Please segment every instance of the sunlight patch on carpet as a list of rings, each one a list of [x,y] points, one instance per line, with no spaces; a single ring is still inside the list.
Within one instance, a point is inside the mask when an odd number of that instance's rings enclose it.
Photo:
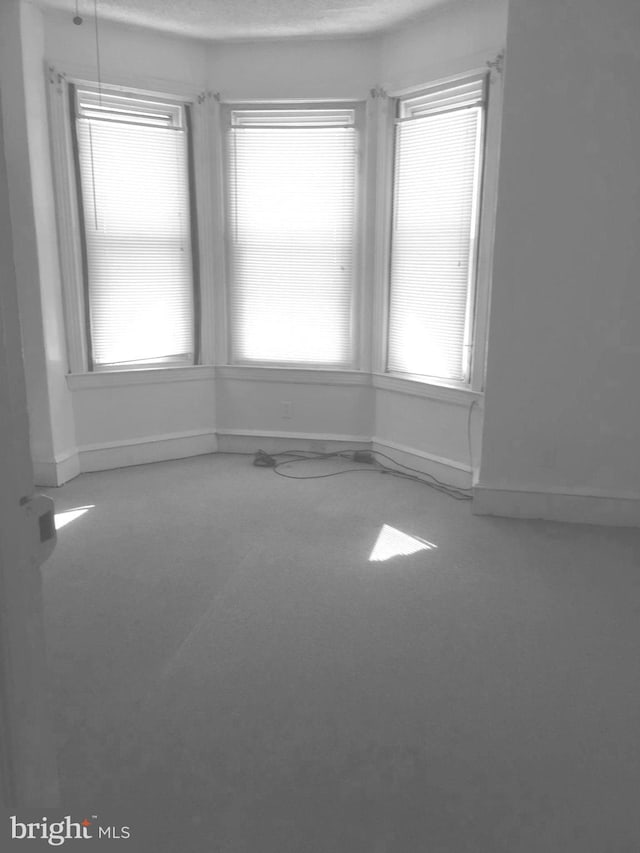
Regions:
[[[436,549],[437,545],[426,540],[410,535],[387,524],[383,524],[378,535],[376,542],[369,557],[369,562],[382,562],[397,556],[408,556],[418,552]]]
[[[88,506],[77,507],[73,509],[61,512],[55,513],[55,526],[56,530],[59,530],[65,526],[83,515],[91,509],[95,507],[95,505],[86,505]]]

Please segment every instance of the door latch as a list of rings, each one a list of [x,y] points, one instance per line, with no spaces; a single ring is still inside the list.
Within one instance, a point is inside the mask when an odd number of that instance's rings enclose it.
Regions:
[[[20,503],[25,513],[29,533],[30,555],[33,563],[38,566],[43,564],[54,550],[57,539],[55,524],[55,507],[53,499],[43,494],[37,493],[30,496],[21,498]]]

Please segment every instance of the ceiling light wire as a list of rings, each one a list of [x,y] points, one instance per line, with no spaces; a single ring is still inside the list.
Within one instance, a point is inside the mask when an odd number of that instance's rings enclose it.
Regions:
[[[94,0],[94,26],[95,42],[96,66],[98,89],[98,98],[100,107],[102,107],[102,76],[100,46],[99,22],[98,11],[98,0]],[[91,166],[92,188],[95,230],[98,231],[98,216],[97,211],[96,188],[94,158],[94,152],[92,128],[92,123],[89,119],[89,139]]]
[[[100,43],[99,27],[98,8],[98,0],[94,0],[94,24],[95,40],[96,62],[99,100],[100,107],[102,105],[102,77],[101,66]]]

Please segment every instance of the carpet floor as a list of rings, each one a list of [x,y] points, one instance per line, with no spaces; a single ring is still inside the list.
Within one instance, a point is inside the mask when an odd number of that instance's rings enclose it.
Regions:
[[[246,456],[215,455],[80,476],[52,493],[59,513],[89,507],[59,530],[57,549],[43,568],[51,689],[65,810],[97,816],[102,824],[130,826],[131,838],[117,847],[141,853],[630,853],[640,850],[640,666],[640,531],[473,517],[470,507],[413,482],[373,473],[294,481],[252,466]],[[329,472],[331,463],[304,463],[295,474]]]

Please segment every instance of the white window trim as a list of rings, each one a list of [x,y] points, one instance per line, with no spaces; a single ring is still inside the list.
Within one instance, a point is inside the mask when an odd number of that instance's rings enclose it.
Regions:
[[[337,385],[352,385],[362,387],[371,387],[371,375],[358,370],[290,367],[274,367],[258,365],[217,365],[216,370],[216,379],[225,380],[257,382],[267,382],[283,384],[312,385],[319,384],[332,386]]]
[[[214,365],[188,365],[149,369],[136,369],[109,371],[88,372],[76,374],[66,374],[67,387],[72,391],[107,388],[108,387],[122,387],[132,385],[148,385],[205,380],[212,380],[216,377]]]
[[[224,209],[224,244],[225,276],[224,298],[225,306],[224,353],[218,364],[252,367],[267,367],[284,370],[291,369],[318,370],[325,371],[333,368],[320,364],[316,366],[281,364],[267,361],[253,364],[240,363],[233,360],[231,336],[230,291],[232,284],[231,263],[231,241],[226,214],[229,205],[227,174],[229,166],[225,140],[233,109],[268,111],[278,110],[330,109],[354,109],[354,126],[356,130],[357,150],[354,244],[353,250],[354,270],[350,325],[352,360],[343,370],[361,370],[363,366],[363,349],[361,316],[366,298],[364,273],[365,267],[364,206],[367,171],[365,157],[367,148],[365,116],[366,106],[363,101],[351,100],[291,100],[259,101],[225,100],[221,102],[219,143],[221,147],[222,182],[220,194]]]
[[[81,228],[77,198],[77,187],[73,153],[69,85],[71,77],[49,65],[47,71],[51,147],[52,153],[58,240],[60,260],[67,346],[68,368],[71,373],[88,372],[88,343],[86,334],[84,278],[82,261]]]
[[[366,104],[366,127],[359,137],[361,153],[358,174],[357,225],[358,246],[352,317],[354,363],[351,370],[331,371],[332,376],[357,372],[375,388],[448,401],[475,399],[483,391],[496,207],[503,83],[501,71],[488,61],[496,52],[478,57],[477,67],[438,69],[432,80],[390,89],[390,95],[376,86]],[[463,385],[386,372],[388,275],[390,255],[394,98],[417,93],[433,83],[454,81],[480,71],[484,62],[491,67],[485,130],[485,151],[478,245],[474,348],[470,382]],[[121,380],[113,380],[109,371],[88,372],[87,363],[83,273],[67,82],[95,84],[95,68],[44,62],[49,98],[50,133],[67,339],[69,387],[85,387],[84,374],[91,387],[105,387],[112,381],[142,382],[145,375],[157,382],[165,372],[168,382],[184,378],[192,371],[201,375],[202,365],[219,365],[206,377],[222,376],[229,361],[226,254],[226,229],[222,110],[230,106],[303,105],[360,103],[341,99],[264,101],[235,99],[224,102],[204,85],[198,94],[190,84],[153,78],[109,77],[110,86],[162,95],[192,104],[193,145],[199,241],[201,365],[120,371]],[[257,366],[228,367],[234,375],[240,371],[256,376],[292,376],[299,381],[315,374],[330,376],[325,367]]]
[[[69,84],[96,87],[95,69],[75,67],[63,70],[46,61],[45,68],[48,92],[51,149],[53,169],[59,252],[61,269],[69,374],[93,373],[89,368],[84,275],[82,260],[82,238],[78,202],[77,183],[72,138]],[[209,92],[194,93],[193,88],[174,81],[138,78],[134,81],[121,78],[112,78],[102,84],[111,89],[169,99],[191,107],[193,168],[197,190],[195,199],[198,235],[198,251],[196,260],[199,276],[199,312],[197,333],[200,341],[200,363],[213,363],[215,359],[213,348],[213,331],[216,309],[213,303],[217,273],[215,258],[217,247],[209,240],[202,238],[215,220],[213,200],[215,175],[209,154],[214,119]],[[111,371],[98,371],[103,375]]]
[[[407,389],[411,383],[433,387],[436,397],[440,396],[438,389],[448,389],[461,392],[466,399],[468,392],[481,393],[484,387],[489,303],[490,299],[497,188],[502,100],[502,73],[488,63],[486,68],[469,68],[450,75],[386,93],[379,88],[375,102],[378,128],[377,175],[377,197],[374,248],[375,256],[372,357],[372,371],[376,387],[383,385],[389,391],[396,384],[398,390]],[[478,245],[475,262],[475,285],[473,293],[473,321],[471,325],[472,348],[469,380],[457,382],[387,371],[387,356],[389,317],[388,309],[390,280],[394,151],[393,137],[396,99],[413,95],[433,86],[445,86],[484,72],[488,75],[485,113],[483,150],[484,154],[480,193]]]

